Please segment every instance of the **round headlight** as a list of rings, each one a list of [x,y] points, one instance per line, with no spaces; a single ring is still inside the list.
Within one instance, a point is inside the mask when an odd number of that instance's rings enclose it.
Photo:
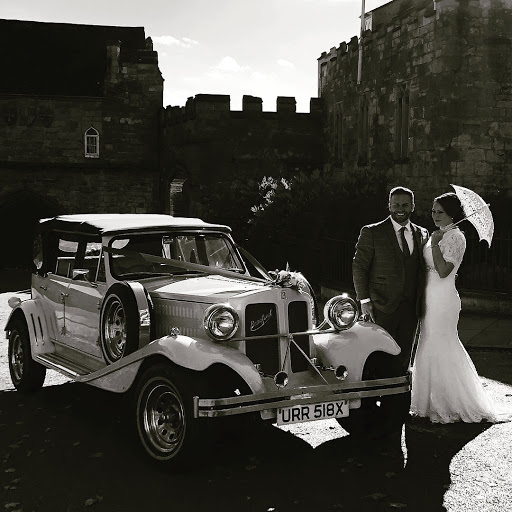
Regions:
[[[209,336],[215,341],[225,341],[230,339],[237,331],[239,323],[239,317],[235,310],[230,305],[212,305],[205,311],[204,322],[204,327]]]
[[[332,327],[339,330],[344,330],[353,326],[356,322],[359,316],[359,312],[357,304],[354,300],[344,293],[343,295],[334,297],[327,301],[324,308],[324,317],[331,326]]]

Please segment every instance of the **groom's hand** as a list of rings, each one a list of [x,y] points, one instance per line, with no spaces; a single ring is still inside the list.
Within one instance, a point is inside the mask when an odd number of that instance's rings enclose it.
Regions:
[[[365,321],[369,320],[375,323],[373,307],[373,305],[371,301],[361,304],[361,315]]]

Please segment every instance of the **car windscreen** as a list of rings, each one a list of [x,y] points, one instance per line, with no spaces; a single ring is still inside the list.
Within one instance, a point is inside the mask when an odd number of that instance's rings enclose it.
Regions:
[[[113,275],[120,279],[132,278],[135,276],[197,273],[198,269],[188,269],[183,263],[197,264],[218,269],[229,270],[240,273],[245,273],[245,269],[230,239],[221,233],[183,232],[173,233],[136,234],[114,238],[110,245],[111,266]],[[181,263],[173,265],[173,261]]]

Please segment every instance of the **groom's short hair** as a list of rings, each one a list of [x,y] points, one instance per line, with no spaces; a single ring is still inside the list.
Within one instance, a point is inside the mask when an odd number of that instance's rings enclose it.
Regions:
[[[409,195],[411,198],[412,203],[414,204],[414,194],[412,190],[408,188],[400,186],[399,186],[392,188],[389,193],[389,202],[391,202],[391,199],[393,195],[401,194],[405,195]]]

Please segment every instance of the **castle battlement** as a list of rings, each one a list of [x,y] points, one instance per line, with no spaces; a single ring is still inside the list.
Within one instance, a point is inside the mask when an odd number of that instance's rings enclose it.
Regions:
[[[296,97],[280,96],[276,98],[276,111],[272,112],[263,111],[262,107],[263,103],[262,98],[249,95],[244,95],[242,101],[242,110],[231,110],[230,105],[231,100],[230,95],[198,94],[194,97],[189,97],[184,107],[174,106],[167,106],[165,110],[165,120],[171,124],[199,118],[204,119],[215,119],[235,117],[237,118],[252,117],[260,115],[266,118],[288,116],[292,115],[300,117],[314,115],[318,115],[322,110],[322,100],[319,98],[311,98],[310,103],[310,113],[296,113]]]
[[[429,30],[426,26],[438,19],[441,12],[447,12],[456,8],[458,2],[454,0],[395,0],[365,14],[365,30],[362,35],[363,55],[367,52],[378,52],[382,58],[387,53],[392,53],[395,47],[397,39],[403,36],[404,32],[409,33],[412,46],[415,40],[422,36]],[[343,42],[337,47],[333,47],[327,52],[323,52],[318,59],[319,85],[320,90],[328,75],[340,70],[346,74],[355,77],[355,72],[358,64],[359,40],[358,36],[354,36],[347,42]]]

